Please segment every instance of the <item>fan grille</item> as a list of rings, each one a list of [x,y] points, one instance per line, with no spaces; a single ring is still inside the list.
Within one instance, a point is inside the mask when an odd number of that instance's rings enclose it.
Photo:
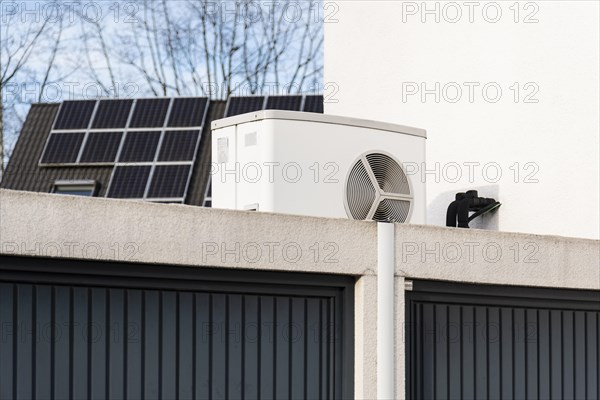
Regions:
[[[365,156],[373,172],[381,190],[388,193],[406,194],[410,195],[410,189],[407,177],[399,164],[390,157],[384,154],[378,153],[373,153]]]
[[[384,199],[379,203],[378,207],[373,216],[373,220],[378,221],[385,221],[404,222],[407,220],[410,209],[410,201],[388,199]]]
[[[370,152],[360,157],[351,168],[346,181],[346,208],[347,214],[350,218],[360,220],[390,221],[403,223],[409,220],[413,201],[410,183],[401,165],[392,157],[381,152]]]
[[[367,218],[371,207],[376,197],[376,191],[372,183],[370,176],[362,162],[355,164],[350,172],[347,187],[347,199],[350,213],[353,219],[363,220]]]

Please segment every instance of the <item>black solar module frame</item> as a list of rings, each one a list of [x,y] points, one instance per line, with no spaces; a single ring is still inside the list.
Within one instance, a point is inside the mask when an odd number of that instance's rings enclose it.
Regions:
[[[92,129],[121,128],[125,128],[130,112],[133,100],[100,100],[97,111],[96,111],[92,125]]]
[[[126,136],[124,142],[119,158],[118,162],[150,162],[154,160],[161,133],[160,131],[129,131]]]
[[[65,133],[52,133],[49,138],[40,163],[47,164],[52,164],[75,163],[77,159],[81,146],[85,136],[85,132],[69,132]]]
[[[305,98],[303,110],[301,110],[305,112],[324,113],[324,99],[322,95],[307,95]]]
[[[200,130],[178,130],[176,131],[165,131],[158,158],[158,161],[193,161],[195,153],[197,142],[200,134]]]
[[[265,109],[287,110],[294,111],[300,111],[302,103],[302,98],[301,94],[296,96],[269,96],[267,99],[267,103]]]
[[[250,112],[262,110],[264,103],[264,96],[252,96],[250,97],[230,97],[227,106],[226,117],[242,114]]]
[[[148,193],[146,198],[180,198],[184,197],[190,170],[192,166],[188,164],[186,165],[157,165],[153,173],[152,179]]]
[[[66,101],[62,104],[53,128],[55,130],[80,129],[87,129],[96,104],[96,100],[83,100],[81,101]]]
[[[173,101],[167,125],[169,127],[197,127],[202,126],[208,104],[208,98],[178,98]]]
[[[135,165],[133,166],[117,166],[115,168],[107,197],[116,198],[132,198],[143,199],[149,175],[152,167],[149,165]]]
[[[110,132],[89,132],[79,163],[114,163],[123,133],[119,131],[112,131]]]
[[[129,126],[130,128],[163,127],[171,98],[162,98],[160,99],[141,99],[137,100]]]

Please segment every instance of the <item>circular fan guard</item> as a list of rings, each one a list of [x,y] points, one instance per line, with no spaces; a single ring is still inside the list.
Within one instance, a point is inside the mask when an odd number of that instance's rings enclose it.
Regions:
[[[353,219],[404,223],[409,219],[412,209],[413,198],[410,183],[401,165],[389,155],[381,152],[370,152],[362,155],[353,165],[347,177],[345,191],[345,203],[347,215]]]

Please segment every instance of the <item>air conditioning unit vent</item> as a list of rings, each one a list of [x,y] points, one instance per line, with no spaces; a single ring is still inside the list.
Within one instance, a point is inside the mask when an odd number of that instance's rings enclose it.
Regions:
[[[376,221],[390,221],[403,223],[407,221],[410,212],[411,206],[411,201],[397,200],[387,198],[381,200],[376,211],[372,219]]]
[[[371,177],[364,164],[362,159],[354,164],[349,174],[346,187],[347,210],[350,218],[359,220],[363,220],[367,218],[377,197],[377,193]]]
[[[353,165],[346,181],[346,208],[347,214],[350,218],[360,220],[390,221],[404,223],[409,219],[413,198],[410,182],[399,162],[389,155],[379,152],[370,152],[361,156]]]
[[[397,194],[403,194],[410,195],[411,193],[407,177],[402,168],[392,157],[381,153],[370,153],[365,156],[380,188],[383,192]]]

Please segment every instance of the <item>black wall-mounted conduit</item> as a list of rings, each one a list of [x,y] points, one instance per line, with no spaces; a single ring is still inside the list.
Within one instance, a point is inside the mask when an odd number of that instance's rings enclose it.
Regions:
[[[446,226],[450,227],[469,228],[469,222],[477,217],[500,207],[501,203],[492,198],[488,198],[478,197],[478,192],[475,190],[471,190],[464,193],[457,193],[454,201],[448,206],[446,218]],[[469,214],[471,211],[475,212],[470,217]]]

